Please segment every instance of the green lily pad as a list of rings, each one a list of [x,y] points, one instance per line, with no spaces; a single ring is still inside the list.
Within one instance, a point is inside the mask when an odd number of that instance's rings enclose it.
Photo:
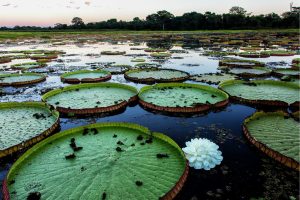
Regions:
[[[145,62],[145,59],[141,58],[136,58],[138,59],[132,59],[131,62]]]
[[[300,77],[300,73],[299,70],[287,69],[277,69],[273,71],[275,72],[274,73],[280,76],[284,76],[287,75],[291,76]]]
[[[148,83],[161,82],[178,82],[187,80],[189,78],[189,74],[183,71],[176,70],[172,69],[141,69],[139,70],[133,70],[127,71],[124,75],[125,78],[134,82]]]
[[[172,54],[171,53],[163,52],[156,52],[149,55],[155,58],[167,58],[172,56]]]
[[[11,102],[7,103],[0,103],[0,158],[25,147],[29,145],[37,142],[46,136],[53,132],[54,129],[58,126],[59,120],[59,116],[57,112],[49,110],[49,109],[44,103],[38,102],[25,102],[21,103],[15,102]]]
[[[233,68],[228,71],[228,73],[230,73],[241,76],[250,76],[248,77],[254,76],[252,77],[259,76],[266,76],[270,74],[271,72],[272,71],[268,69],[263,67],[254,67],[252,68]]]
[[[124,51],[103,51],[102,50],[101,55],[123,55],[127,53]]]
[[[102,70],[110,72],[112,74],[122,74],[131,68],[131,66],[129,65],[116,64],[114,65],[106,66],[101,68]]]
[[[102,70],[96,70],[92,71],[88,70],[80,70],[78,71],[77,71],[66,73],[61,76],[62,81],[65,82],[99,82],[108,80],[112,77],[111,76],[110,72]]]
[[[236,98],[242,101],[252,101],[255,103],[259,104],[258,100],[259,101],[265,101],[266,103],[274,101],[284,102],[288,104],[292,104],[299,101],[299,85],[293,83],[289,83],[280,81],[266,80],[260,80],[248,82],[237,80],[232,81],[225,81],[219,85],[220,89],[228,93],[231,97]]]
[[[277,160],[291,167],[295,166],[299,169],[299,164],[300,158],[299,154],[300,148],[300,137],[299,139],[300,124],[292,118],[288,116],[288,114],[281,112],[266,113],[264,112],[256,112],[255,114],[245,120],[244,125],[246,129],[244,130],[247,137],[258,148]],[[284,157],[292,159],[295,163],[293,164],[284,162],[293,162],[282,158]],[[278,157],[277,153],[281,155],[282,160]],[[272,151],[267,151],[269,149]]]
[[[262,51],[261,54],[264,54],[272,56],[292,56],[296,54],[296,52],[292,51],[278,50],[275,50],[271,51]]]
[[[265,64],[261,62],[253,60],[237,60],[233,59],[231,60],[223,60],[219,61],[219,66],[235,67],[242,68],[250,68],[258,66],[264,66]]]
[[[6,74],[0,75],[0,86],[18,86],[32,84],[38,83],[46,80],[46,77],[43,75],[35,73],[24,73],[22,74]]]
[[[89,83],[85,84],[75,85],[65,87],[65,88],[53,90],[43,95],[42,99],[52,106],[56,107],[59,112],[66,113],[84,114],[102,112],[106,112],[110,110],[107,108],[115,108],[113,107],[119,108],[126,106],[128,102],[132,101],[136,98],[137,92],[136,88],[126,85],[115,83]]]
[[[158,199],[164,197],[171,199],[178,193],[186,179],[188,169],[184,155],[180,148],[172,139],[160,133],[152,133],[146,128],[135,124],[123,123],[100,123],[79,127],[62,132],[46,139],[27,151],[22,157],[17,160],[11,168],[7,177],[8,189],[11,199],[25,199],[30,195],[38,195],[43,199],[51,200],[58,199],[122,199],[126,200],[145,199]]]
[[[210,84],[219,84],[221,82],[229,80],[233,80],[237,77],[235,75],[222,73],[217,73],[213,74],[204,74],[192,76],[190,79],[197,82],[202,82]]]
[[[44,66],[45,65],[40,63],[34,62],[27,62],[29,63],[24,63],[11,65],[11,68],[15,69],[24,70],[30,69],[39,68]]]
[[[161,107],[163,111],[178,112],[197,112],[197,108],[205,108],[198,111],[206,110],[212,107],[220,107],[226,105],[228,102],[228,95],[220,90],[209,86],[195,84],[181,83],[162,83],[151,86],[146,86],[141,89],[139,95],[140,101],[144,106],[159,110]]]

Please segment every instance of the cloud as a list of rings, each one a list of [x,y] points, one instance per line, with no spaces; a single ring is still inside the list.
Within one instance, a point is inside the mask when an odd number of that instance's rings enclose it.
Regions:
[[[5,6],[10,6],[12,4],[7,3],[9,4],[5,4],[1,6],[7,7]]]

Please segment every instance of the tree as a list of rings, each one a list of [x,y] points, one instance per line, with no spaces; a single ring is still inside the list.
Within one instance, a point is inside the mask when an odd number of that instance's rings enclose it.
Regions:
[[[237,15],[241,15],[245,16],[247,12],[244,8],[237,6],[233,6],[231,9],[230,7],[229,14]]]
[[[74,28],[80,28],[84,27],[84,23],[82,19],[78,17],[74,17],[71,22]]]
[[[68,25],[66,24],[56,23],[54,27],[56,29],[67,29]]]
[[[164,31],[166,27],[166,24],[174,18],[174,15],[169,12],[165,10],[161,11],[159,11],[155,14],[148,15],[146,18],[146,20],[150,25],[152,27],[158,27],[163,29]]]

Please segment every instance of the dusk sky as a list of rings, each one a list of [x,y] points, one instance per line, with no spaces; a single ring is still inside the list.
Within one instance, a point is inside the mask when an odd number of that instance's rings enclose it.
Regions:
[[[233,6],[239,6],[254,14],[265,14],[273,12],[280,14],[289,10],[289,5],[290,1],[286,0],[202,0],[0,0],[0,26],[30,25],[43,26],[52,26],[56,23],[65,23],[69,24],[72,18],[76,16],[82,18],[86,22],[92,22],[106,20],[111,18],[115,18],[125,20],[132,20],[133,17],[137,16],[143,19],[148,15],[156,12],[160,10],[166,10],[176,15],[181,15],[186,12],[196,11],[202,13],[209,11],[217,13],[226,13]]]

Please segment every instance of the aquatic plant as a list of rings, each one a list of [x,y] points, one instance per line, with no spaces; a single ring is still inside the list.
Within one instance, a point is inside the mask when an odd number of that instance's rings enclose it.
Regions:
[[[0,86],[22,86],[34,84],[45,81],[46,79],[47,78],[43,75],[35,73],[24,73],[22,74],[4,74],[0,75]]]
[[[124,51],[103,51],[102,50],[101,55],[123,55],[127,53]]]
[[[229,94],[231,99],[236,100],[240,102],[245,103],[256,105],[272,106],[285,107],[289,106],[297,108],[299,105],[299,85],[294,83],[289,83],[280,81],[268,80],[243,81],[240,80],[229,80],[231,81],[226,81],[219,84],[219,88]]]
[[[218,150],[219,146],[207,139],[201,138],[195,138],[188,142],[186,142],[186,147],[182,148],[182,149],[185,154],[185,155],[189,162],[189,166],[194,168],[196,169],[200,169],[209,170],[220,164],[223,159],[221,151]]]
[[[85,84],[74,85],[68,86],[61,89],[51,90],[53,91],[48,92],[42,96],[42,100],[55,107],[61,113],[67,114],[71,113],[74,115],[86,115],[98,113],[107,113],[123,109],[129,104],[137,100],[137,91],[134,87],[122,84],[116,83],[83,83]]]
[[[196,84],[180,83],[160,83],[152,86],[146,86],[141,89],[138,95],[139,97],[139,102],[143,107],[164,112],[177,113],[193,113],[202,112],[206,111],[210,109],[223,107],[228,104],[228,95],[224,92],[210,86],[200,85]]]
[[[145,69],[131,70],[127,71],[124,75],[125,79],[135,82],[140,83],[144,83],[149,84],[157,82],[157,83],[164,82],[181,82],[186,80],[189,78],[189,74],[183,71],[171,69],[157,69],[153,68],[155,69]]]
[[[300,163],[299,165],[300,157],[299,158],[300,142],[299,133],[300,127],[299,122],[296,121],[287,114],[281,111],[276,112],[257,112],[245,120],[243,126],[243,130],[246,138],[260,150],[272,158],[282,163],[287,166],[295,169],[300,171]]]
[[[151,199],[172,199],[176,196],[183,186],[187,178],[189,168],[186,161],[184,154],[178,145],[170,138],[164,134],[153,132],[146,128],[136,124],[124,123],[99,123],[74,128],[56,134],[39,143],[30,149],[13,164],[8,173],[3,185],[5,193],[5,200],[18,198],[19,199],[25,199],[34,193],[44,199],[67,199],[71,198],[76,199],[121,199],[128,200]]]
[[[110,72],[102,70],[93,70],[95,71],[87,70],[79,70],[77,71],[71,72],[61,75],[61,79],[63,82],[72,83],[86,83],[99,82],[106,81],[112,78]]]

